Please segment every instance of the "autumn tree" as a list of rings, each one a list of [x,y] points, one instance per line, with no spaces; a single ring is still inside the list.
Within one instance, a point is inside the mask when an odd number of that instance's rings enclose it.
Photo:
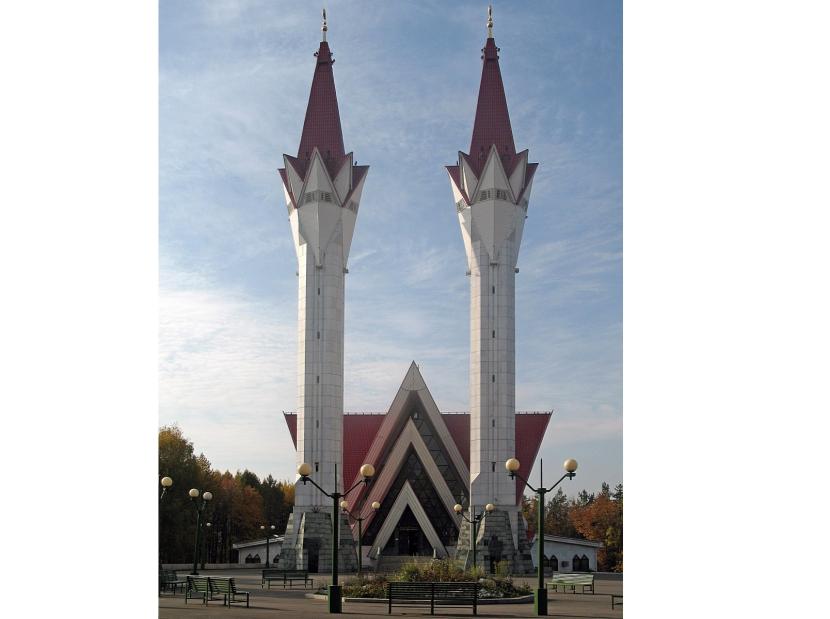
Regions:
[[[603,488],[597,496],[591,495],[591,500],[584,502],[582,493],[578,502],[570,506],[569,518],[577,533],[586,539],[603,543],[603,548],[599,549],[597,557],[599,570],[622,571],[623,525],[623,510],[622,499],[614,499],[607,484],[603,484]],[[618,489],[618,494],[622,497],[622,485]]]
[[[569,518],[569,505],[567,497],[561,486],[554,495],[547,502],[545,508],[545,534],[569,537],[577,537],[577,532]]]
[[[200,554],[203,562],[226,563],[237,562],[232,544],[262,536],[259,526],[268,522],[276,525],[279,533],[283,532],[294,501],[294,485],[287,481],[277,481],[270,475],[261,481],[255,473],[247,470],[235,474],[212,470],[209,460],[203,454],[195,455],[192,443],[184,437],[178,425],[160,427],[159,436],[159,477],[170,476],[174,482],[159,505],[159,556],[163,563],[189,563],[193,561],[196,524],[194,503],[188,496],[189,488],[197,488],[200,492],[211,491],[214,499],[207,504],[201,520],[202,525]]]
[[[202,491],[209,489],[210,462],[201,454],[197,457],[194,453],[193,444],[183,436],[181,429],[175,425],[160,427],[159,436],[159,478],[169,475],[173,480],[173,485],[165,494],[159,505],[159,556],[163,562],[178,563],[187,563],[193,560],[195,528],[195,513],[193,505],[187,493],[190,488],[196,488]]]

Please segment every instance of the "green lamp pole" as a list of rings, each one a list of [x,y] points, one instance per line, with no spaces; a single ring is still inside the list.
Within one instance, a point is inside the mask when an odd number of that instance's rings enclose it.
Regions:
[[[362,573],[362,523],[366,518],[361,515],[362,514],[363,502],[361,503],[361,507],[357,512],[357,517],[353,513],[349,511],[349,503],[345,499],[340,502],[340,506],[344,513],[352,520],[356,521],[358,525],[358,576],[360,577]],[[371,505],[372,509],[376,511],[380,508],[380,504],[378,501],[374,501]]]
[[[463,515],[463,506],[460,504],[456,504],[453,509],[458,514],[466,521],[472,525],[472,539],[471,544],[473,556],[472,564],[474,569],[477,568],[477,542],[478,526],[484,519],[488,515],[494,511],[495,507],[492,503],[488,503],[485,507],[485,513],[480,513],[476,515],[474,506],[470,505],[470,517]]]
[[[199,493],[198,489],[194,488],[189,491],[189,495],[194,505],[196,512],[196,528],[193,569],[190,575],[198,575],[198,563],[200,546],[199,546],[201,522],[201,516],[208,502],[212,500],[213,496],[211,492],[207,491],[203,493],[201,502],[198,501]]]
[[[203,570],[205,567],[205,562],[210,563],[210,544],[209,540],[212,524],[211,522],[205,522],[206,532],[204,536],[203,545],[202,557],[201,564]]]
[[[169,476],[165,476],[160,480],[160,484],[162,487],[161,495],[159,500],[160,504],[163,499],[168,488],[172,487],[173,481]],[[159,567],[160,573],[163,568],[162,558],[161,553],[161,541],[159,544]],[[161,537],[161,514],[159,514],[159,537]]]
[[[270,566],[270,536],[272,536],[276,528],[275,525],[261,525],[260,528],[263,532],[266,537],[266,567]]]
[[[312,483],[319,491],[333,500],[332,523],[332,583],[329,587],[328,601],[330,613],[342,613],[342,588],[338,582],[339,518],[340,501],[362,484],[368,485],[375,473],[375,467],[370,464],[364,464],[360,469],[360,473],[363,479],[355,484],[348,490],[342,493],[334,492],[329,494],[310,477],[311,467],[308,463],[303,463],[296,468],[301,481],[304,485],[308,482]],[[337,469],[335,465],[335,489],[337,486]]]
[[[541,460],[540,464],[540,488],[535,488],[523,477],[518,472],[521,463],[515,458],[511,458],[506,461],[505,466],[511,479],[517,477],[525,483],[529,489],[537,494],[537,576],[538,580],[534,598],[535,611],[538,616],[547,615],[547,592],[544,581],[544,515],[545,495],[559,485],[565,478],[572,479],[577,469],[577,462],[573,459],[566,460],[563,465],[566,472],[552,487],[546,488],[541,484],[542,479]]]

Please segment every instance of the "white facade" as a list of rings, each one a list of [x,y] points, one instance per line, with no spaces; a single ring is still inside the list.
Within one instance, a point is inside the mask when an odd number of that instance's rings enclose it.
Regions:
[[[301,181],[286,157],[286,165],[293,194],[302,205],[294,209],[291,197],[286,193],[291,229],[298,261],[298,337],[297,464],[310,463],[314,480],[327,488],[342,488],[342,441],[345,277],[347,261],[365,174],[353,192],[351,154],[335,179],[330,177],[323,159],[315,147],[305,181]],[[301,513],[311,507],[328,507],[330,501],[311,484],[296,486],[295,505],[295,522]]]
[[[280,556],[284,539],[282,536],[273,536],[267,546],[265,539],[233,544],[233,548],[239,552],[237,564],[250,565],[253,559],[259,559],[252,562],[264,564],[268,556],[272,565],[279,556]]]
[[[463,156],[459,162],[465,194],[470,197],[470,204],[456,185],[452,185],[467,257],[470,282],[470,389],[471,439],[470,464],[472,503],[480,509],[489,502],[509,511],[515,546],[518,542],[519,529],[515,482],[505,473],[504,462],[515,454],[515,276],[530,187],[523,187],[526,155],[517,163],[514,184],[508,178],[497,150],[492,147],[479,180]]]
[[[591,571],[597,571],[597,551],[603,547],[603,543],[580,539],[557,536],[544,535],[544,553],[547,563],[545,567],[554,566],[554,571],[563,572],[574,572],[574,558],[587,559],[587,568]],[[535,537],[531,547],[531,553],[534,569],[537,568],[538,549],[537,540]]]

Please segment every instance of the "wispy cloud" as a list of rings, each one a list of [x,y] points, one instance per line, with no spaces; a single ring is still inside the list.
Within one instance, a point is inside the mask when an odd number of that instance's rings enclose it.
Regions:
[[[296,149],[304,117],[320,26],[318,10],[301,3],[260,1],[184,2],[160,4],[160,246],[161,250],[160,421],[180,421],[187,435],[219,466],[285,475],[293,469],[293,451],[279,411],[296,407],[296,260],[276,168]],[[347,280],[345,405],[348,410],[386,411],[411,360],[417,360],[439,405],[446,410],[468,409],[469,297],[465,256],[444,166],[468,148],[478,87],[485,16],[483,5],[473,1],[402,3],[335,0],[329,3],[329,39],[337,61],[334,68],[346,146],[361,164],[371,165],[353,243]],[[528,149],[538,163],[517,278],[517,406],[521,409],[557,409],[542,451],[548,457],[581,441],[608,455],[596,475],[612,478],[622,466],[618,451],[622,413],[621,15],[615,3],[569,5],[537,1],[496,6],[496,33],[517,147]]]

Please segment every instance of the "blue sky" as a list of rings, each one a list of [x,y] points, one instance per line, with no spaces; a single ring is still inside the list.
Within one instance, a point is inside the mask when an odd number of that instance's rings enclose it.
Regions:
[[[159,4],[160,56],[159,76],[160,424],[176,422],[216,468],[243,469],[284,478],[294,475],[293,446],[280,411],[296,408],[296,261],[278,174],[283,152],[296,155],[320,33],[319,8],[308,2],[177,1]],[[549,481],[567,456],[580,460],[579,474],[566,491],[622,482],[622,3],[599,1],[494,2],[495,33],[517,149],[529,148],[531,161],[539,161],[519,261],[516,302],[517,410],[555,410],[541,452]],[[468,410],[468,287],[464,250],[445,169],[469,146],[486,34],[486,2],[352,2],[328,2],[329,32],[346,150],[370,168],[352,247],[347,280],[345,410],[386,412],[411,360],[416,360],[441,411]]]

